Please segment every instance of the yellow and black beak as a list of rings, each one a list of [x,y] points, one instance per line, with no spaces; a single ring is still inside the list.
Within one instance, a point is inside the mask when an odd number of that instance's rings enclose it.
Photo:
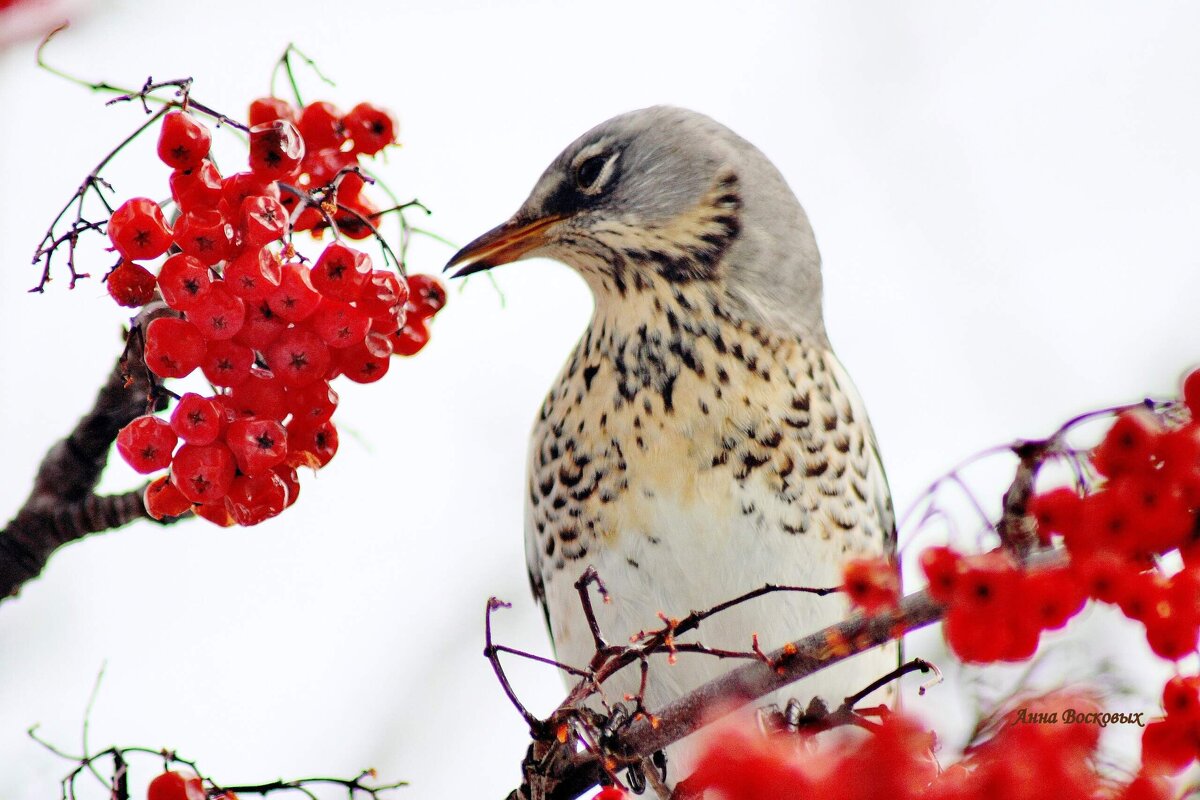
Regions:
[[[528,253],[548,243],[548,229],[564,217],[557,215],[550,215],[530,220],[515,217],[475,239],[453,256],[443,270],[461,267],[450,277],[459,278],[518,260]]]

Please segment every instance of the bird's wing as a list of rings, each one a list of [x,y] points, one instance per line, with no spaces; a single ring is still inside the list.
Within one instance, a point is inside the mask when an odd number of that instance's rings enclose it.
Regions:
[[[865,497],[870,506],[868,521],[878,525],[883,538],[885,555],[895,556],[897,543],[896,520],[889,487],[873,427],[870,423],[863,400],[846,370],[832,351],[825,351],[824,361],[841,393],[849,403],[854,419],[857,420],[865,438],[865,467],[862,471],[865,476]]]
[[[539,543],[534,516],[534,505],[531,497],[526,497],[524,523],[527,572],[532,593],[543,613],[553,649],[554,639],[542,570],[542,554]],[[531,437],[531,441],[526,480],[530,492],[537,491],[534,486],[535,476],[533,460],[537,437]]]

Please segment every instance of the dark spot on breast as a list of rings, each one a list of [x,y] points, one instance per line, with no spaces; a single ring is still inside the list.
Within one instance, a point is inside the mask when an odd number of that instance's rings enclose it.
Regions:
[[[583,376],[586,388],[590,390],[592,382],[599,369],[599,365],[591,365],[583,369]]]

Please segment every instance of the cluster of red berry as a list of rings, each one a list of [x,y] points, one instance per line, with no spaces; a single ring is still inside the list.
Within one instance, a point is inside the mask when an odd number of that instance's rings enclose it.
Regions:
[[[1035,655],[1042,631],[1061,628],[1091,600],[1117,606],[1126,616],[1144,624],[1147,643],[1156,655],[1174,662],[1197,653],[1200,626],[1200,369],[1185,376],[1182,394],[1190,419],[1171,424],[1142,407],[1120,413],[1101,442],[1090,452],[1090,462],[1103,481],[1086,493],[1064,486],[1035,494],[1029,506],[1042,545],[1066,553],[1065,564],[1027,568],[1016,563],[1004,550],[969,556],[947,547],[928,547],[919,558],[933,598],[947,606],[944,630],[948,644],[958,657],[969,662],[1022,661]],[[1143,737],[1143,770],[1176,773],[1200,756],[1200,676],[1177,676],[1168,683],[1162,696],[1167,718],[1148,724]],[[894,606],[898,599],[894,568],[885,561],[869,560],[848,563],[843,584],[852,601],[870,613]],[[1169,576],[1162,567],[1162,555],[1179,552],[1183,567]]]
[[[688,792],[714,789],[726,800],[773,800],[789,797],[812,797],[824,800],[988,800],[995,798],[1040,800],[1050,793],[1061,800],[1167,800],[1173,796],[1168,781],[1144,773],[1117,787],[1097,771],[1093,758],[1101,729],[1095,724],[1074,724],[1066,720],[1090,719],[1099,707],[1088,697],[1059,695],[1025,702],[1002,720],[992,736],[958,762],[941,771],[933,755],[934,736],[918,723],[900,714],[886,717],[868,738],[842,740],[839,746],[797,747],[792,735],[763,736],[756,730],[728,729],[711,737],[687,786]]]
[[[331,419],[339,399],[329,382],[341,375],[360,384],[377,381],[388,371],[391,355],[414,355],[429,340],[428,322],[446,303],[445,289],[436,277],[373,268],[369,256],[335,239],[310,266],[298,255],[291,241],[293,230],[333,231],[356,239],[373,234],[375,208],[364,195],[366,183],[355,168],[361,156],[374,155],[395,140],[395,124],[387,112],[364,102],[342,117],[330,103],[312,103],[298,113],[283,100],[257,99],[250,108],[249,171],[222,177],[209,158],[210,131],[185,110],[173,110],[163,117],[157,154],[173,171],[169,183],[177,217],[169,224],[159,204],[147,198],[130,199],[113,212],[106,231],[122,261],[107,277],[108,292],[122,305],[138,307],[160,296],[176,315],[156,317],[143,331],[145,363],[160,378],[183,378],[199,368],[213,388],[211,395],[183,394],[168,419],[149,414],[132,421],[117,437],[118,452],[140,474],[171,470],[151,483],[145,494],[146,509],[155,519],[191,511],[219,525],[252,525],[276,515],[298,498],[297,467],[321,468],[336,454],[338,436]],[[156,276],[141,263],[166,255]]]

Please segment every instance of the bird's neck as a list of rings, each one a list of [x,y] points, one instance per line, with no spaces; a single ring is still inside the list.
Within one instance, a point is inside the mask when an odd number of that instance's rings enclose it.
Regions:
[[[727,306],[718,283],[696,281],[678,284],[656,277],[646,279],[645,289],[633,289],[620,297],[598,294],[592,320],[568,362],[567,374],[581,375],[588,390],[597,373],[613,381],[616,405],[652,403],[668,414],[672,413],[680,381],[690,383],[699,380],[715,388],[717,396],[736,389],[745,381],[770,380],[772,372],[783,378],[815,345],[792,332],[776,332],[738,318]]]

